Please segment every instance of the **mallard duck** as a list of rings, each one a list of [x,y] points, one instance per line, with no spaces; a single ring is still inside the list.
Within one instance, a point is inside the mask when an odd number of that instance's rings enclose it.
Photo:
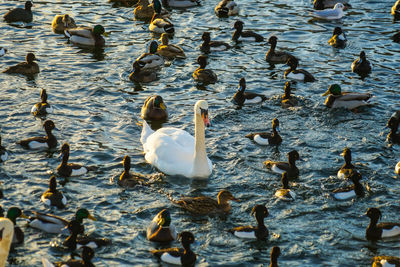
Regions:
[[[139,0],[135,9],[134,10],[134,15],[136,20],[150,20],[153,16],[154,12],[153,5],[150,5],[148,0]]]
[[[31,112],[34,116],[44,116],[49,113],[51,113],[53,112],[53,108],[47,102],[47,94],[45,89],[42,89],[41,92],[40,96],[42,101],[37,103],[32,107]]]
[[[176,45],[170,44],[169,45],[168,34],[164,33],[161,36],[161,45],[158,46],[157,51],[158,54],[168,59],[172,59],[177,58],[183,59],[187,57],[186,56],[182,48]]]
[[[129,76],[129,78],[130,80],[135,82],[146,83],[151,82],[157,79],[157,75],[155,71],[153,70],[143,71],[142,68],[142,63],[135,61],[133,64],[133,68],[132,72]]]
[[[0,266],[5,266],[7,261],[8,256],[12,241],[14,234],[14,229],[13,224],[10,219],[6,218],[0,218]]]
[[[343,188],[335,189],[333,192],[333,197],[338,200],[345,200],[350,199],[356,197],[362,197],[365,195],[363,187],[360,182],[360,181],[362,177],[360,173],[354,170],[352,172],[351,170],[348,178],[353,182],[353,185]]]
[[[22,244],[24,241],[24,234],[20,227],[16,225],[16,219],[19,217],[28,219],[27,218],[29,217],[25,216],[25,215],[20,208],[16,207],[12,207],[8,209],[6,217],[11,220],[14,225],[14,235],[12,240],[12,244]]]
[[[33,18],[33,16],[31,8],[33,5],[34,4],[30,1],[26,1],[25,4],[25,8],[16,8],[11,10],[4,15],[4,20],[9,23],[12,22],[18,22],[20,21],[28,23],[32,22]]]
[[[399,175],[400,175],[400,161],[396,164],[395,169],[395,173]]]
[[[296,106],[298,102],[296,98],[296,97],[291,95],[291,85],[289,81],[285,82],[284,93],[281,97],[281,104],[283,108],[288,108]]]
[[[192,76],[193,78],[196,82],[200,82],[204,84],[213,84],[217,82],[217,76],[213,71],[209,69],[205,69],[207,64],[207,57],[205,56],[200,56],[197,58],[197,62],[200,66],[194,71]]]
[[[205,53],[208,53],[214,51],[224,51],[231,48],[231,46],[227,43],[220,41],[211,41],[210,34],[210,32],[203,32],[202,37],[203,42],[201,46],[200,45],[200,50]]]
[[[239,84],[238,91],[234,94],[233,99],[234,103],[240,106],[241,106],[245,104],[257,104],[262,102],[266,100],[267,99],[264,95],[250,92],[245,92],[246,86],[246,81],[243,77],[239,80]]]
[[[226,17],[236,15],[239,13],[239,9],[238,5],[233,1],[235,0],[223,0],[218,3],[214,10],[216,15],[219,17]]]
[[[33,61],[38,61],[38,60],[33,53],[28,53],[26,56],[25,60],[27,61],[23,62],[16,64],[18,65],[12,66],[3,71],[3,73],[14,74],[20,74],[29,75],[36,74],[40,72],[39,65],[35,62]]]
[[[314,0],[313,4],[314,8],[314,9],[319,10],[323,10],[329,8],[333,8],[337,3],[341,3],[346,7],[344,8],[350,7],[349,1],[347,0]]]
[[[48,136],[42,137],[34,137],[19,141],[16,143],[27,149],[51,149],[56,147],[57,145],[57,141],[56,137],[52,134],[52,130],[55,129],[55,125],[53,121],[49,120],[46,120],[43,125],[44,128],[47,135]]]
[[[8,50],[6,48],[2,47],[0,47],[0,57],[4,56],[7,52]]]
[[[154,13],[149,26],[149,30],[152,32],[159,33],[164,33],[173,34],[174,32],[174,27],[172,23],[169,19],[164,17],[161,12],[161,4],[159,0],[154,0],[153,3]]]
[[[48,233],[54,233],[56,234],[63,233],[63,231],[68,224],[69,221],[60,217],[56,216],[52,214],[48,214],[37,212],[33,212],[35,216],[30,218],[29,219],[29,226],[33,228],[41,230]],[[80,233],[84,233],[83,219],[88,219],[96,221],[96,218],[91,215],[88,210],[84,208],[79,208],[75,214],[72,220],[74,220],[81,224],[81,228]]]
[[[169,8],[186,8],[191,7],[200,6],[200,0],[162,0],[164,7]]]
[[[45,258],[42,258],[42,261],[43,267],[55,267],[53,266],[60,267],[94,267],[95,265],[91,262],[94,256],[94,252],[92,248],[83,245],[81,255],[81,260],[74,259],[71,255],[71,259],[67,261],[61,262],[56,262],[53,264]]]
[[[41,201],[48,206],[55,206],[60,209],[65,208],[67,201],[66,197],[61,192],[57,190],[57,183],[56,178],[53,174],[50,179],[49,184],[49,189],[43,193],[41,197]]]
[[[337,177],[340,179],[349,178],[350,174],[355,168],[355,167],[351,162],[352,160],[351,151],[348,147],[344,148],[342,155],[345,161],[345,162],[339,170],[337,174]]]
[[[2,139],[0,135],[0,162],[3,162],[7,160],[8,158],[8,153],[5,147],[4,148],[1,144]]]
[[[270,48],[266,54],[266,61],[270,63],[271,64],[284,64],[287,62],[289,58],[294,57],[294,56],[287,52],[281,51],[275,51],[276,46],[277,44],[277,40],[278,40],[276,36],[272,36],[268,39],[268,43],[271,45]]]
[[[281,181],[282,188],[277,190],[275,193],[275,196],[282,200],[289,201],[295,200],[296,196],[296,195],[293,190],[292,191],[289,187],[289,181],[288,177],[287,172],[283,172],[282,174]]]
[[[138,184],[144,183],[144,181],[140,175],[132,174],[130,173],[131,163],[131,159],[127,154],[123,159],[124,172],[121,175],[118,180],[118,185],[122,187],[134,187]]]
[[[284,74],[284,78],[292,79],[305,82],[314,82],[315,80],[315,78],[310,73],[305,70],[301,69],[297,69],[298,65],[298,61],[296,58],[292,57],[290,57],[286,63],[290,68],[285,71]]]
[[[178,235],[178,239],[180,239],[183,248],[171,248],[156,250],[151,251],[152,254],[158,257],[162,261],[171,264],[183,266],[194,266],[196,261],[196,255],[191,249],[190,245],[194,243],[195,239],[193,234],[190,232],[183,232]]]
[[[294,150],[288,153],[287,152],[288,162],[277,162],[268,160],[264,162],[267,168],[271,169],[273,172],[281,174],[286,171],[289,179],[297,178],[299,174],[299,170],[296,166],[295,162],[300,159],[299,154],[296,150]]]
[[[391,129],[391,130],[387,136],[387,141],[390,143],[400,143],[400,133],[397,133],[398,128],[400,123],[400,111],[396,111],[391,117],[388,122],[387,125],[387,127]]]
[[[279,132],[279,120],[275,117],[272,121],[272,133],[265,132],[255,133],[251,133],[245,136],[246,137],[261,145],[279,145],[282,141],[282,139],[278,132]]]
[[[386,222],[377,224],[378,220],[383,216],[378,208],[368,208],[366,214],[370,219],[370,223],[367,228],[366,231],[366,238],[369,240],[376,241],[383,238],[387,238],[396,237],[400,236],[400,223]]]
[[[150,42],[149,48],[149,52],[143,54],[135,60],[140,63],[141,69],[148,69],[157,68],[164,64],[164,60],[163,57],[158,54],[157,51],[158,46],[157,41],[154,40]]]
[[[166,106],[161,96],[157,95],[153,95],[155,96],[149,96],[145,101],[142,107],[141,111],[141,115],[143,119],[148,120],[164,121],[168,119],[168,114]]]
[[[264,218],[266,218],[269,214],[268,209],[263,205],[257,205],[252,209],[251,213],[252,217],[254,214],[257,222],[257,226],[256,227],[252,226],[242,226],[236,227],[228,231],[231,233],[240,238],[249,239],[256,239],[266,241],[268,238],[269,232],[264,223]]]
[[[332,37],[330,38],[328,42],[332,47],[337,48],[345,48],[347,41],[346,35],[345,34],[342,30],[341,27],[335,27],[333,33]]]
[[[238,41],[251,41],[260,42],[264,41],[264,37],[252,31],[243,31],[243,27],[244,23],[241,21],[239,20],[235,22],[234,27],[235,31],[232,37],[232,40],[237,42]]]
[[[340,85],[336,84],[332,84],[328,89],[322,96],[330,95],[325,99],[325,105],[329,108],[341,108],[354,109],[369,104],[368,100],[373,96],[369,93],[347,92],[342,92]]]
[[[391,13],[394,17],[395,21],[396,20],[400,19],[400,0],[397,0],[391,9]]]
[[[64,31],[65,36],[73,43],[79,45],[95,47],[103,47],[105,44],[105,39],[100,35],[108,36],[108,35],[105,31],[104,27],[100,25],[96,25],[93,27],[86,27],[70,28]]]
[[[72,163],[68,163],[69,156],[70,152],[70,147],[68,143],[64,143],[61,148],[61,153],[59,157],[62,158],[62,162],[60,164],[57,168],[57,172],[60,176],[67,177],[74,176],[78,176],[86,174],[89,170],[88,168],[79,164]]]
[[[67,14],[63,14],[65,15],[56,15],[52,22],[52,29],[54,33],[63,34],[64,34],[64,31],[72,28],[76,28],[77,27],[74,19]]]
[[[375,256],[372,260],[373,262],[372,267],[400,267],[400,257],[390,256]]]
[[[206,215],[218,213],[229,213],[231,208],[230,203],[229,205],[228,200],[239,201],[238,199],[234,198],[230,192],[226,190],[222,190],[218,193],[217,200],[207,196],[191,197],[184,197],[178,200],[172,200],[173,203],[178,205],[184,209],[192,213],[200,215]]]
[[[149,241],[160,242],[169,242],[175,240],[177,237],[175,226],[171,223],[171,219],[169,211],[165,209],[161,211],[155,216],[150,224],[147,229],[147,238]]]
[[[362,77],[364,77],[371,73],[372,69],[372,65],[366,58],[365,52],[361,50],[360,54],[359,59],[357,59],[353,62],[351,66],[352,72],[359,74]]]
[[[343,9],[346,7],[341,3],[337,3],[332,9],[330,8],[325,9],[323,10],[315,11],[313,12],[313,16],[320,19],[331,20],[341,19],[344,15]]]
[[[278,246],[274,246],[271,251],[270,260],[271,261],[269,267],[278,267],[278,257],[280,256],[281,252],[279,247]]]

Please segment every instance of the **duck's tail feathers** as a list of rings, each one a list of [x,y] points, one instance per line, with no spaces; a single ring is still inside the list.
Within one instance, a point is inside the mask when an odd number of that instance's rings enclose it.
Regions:
[[[252,133],[245,135],[245,137],[250,139],[253,140],[254,140],[254,134]]]

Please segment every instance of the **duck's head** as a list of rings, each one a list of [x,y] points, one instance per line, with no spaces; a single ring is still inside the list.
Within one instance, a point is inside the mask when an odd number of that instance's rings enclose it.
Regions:
[[[166,110],[166,106],[164,102],[163,101],[162,97],[158,95],[157,94],[154,98],[154,107],[159,108],[165,110]]]
[[[202,118],[205,126],[208,127],[210,126],[210,123],[208,115],[208,104],[206,100],[200,100],[196,102],[194,109],[194,111],[196,115],[200,115]]]
[[[125,157],[124,155],[123,162],[124,169],[127,173],[130,169],[131,167],[131,159],[127,154]]]
[[[65,27],[69,27],[68,26],[72,21],[71,17],[67,14],[64,14],[62,18],[62,21]]]
[[[171,217],[169,211],[166,209],[164,209],[158,214],[157,219],[157,225],[163,227],[169,227],[171,223]]]
[[[56,178],[54,175],[50,177],[49,184],[49,188],[52,192],[56,191],[57,183]]]
[[[29,53],[25,56],[27,57],[25,58],[27,63],[30,64],[32,64],[34,60],[35,61],[39,61],[35,56],[33,53]]]
[[[197,62],[200,66],[201,68],[205,68],[207,64],[207,57],[202,55],[197,58]]]
[[[16,219],[19,217],[27,219],[29,218],[24,214],[20,208],[16,207],[10,207],[7,212],[7,218],[11,220],[14,224],[16,223]]]
[[[246,81],[244,77],[242,77],[239,81],[239,86],[238,90],[242,92],[244,92],[246,88]]]
[[[339,3],[335,4],[335,5],[333,9],[339,9],[343,10],[345,7],[342,3]]]
[[[94,250],[91,248],[87,246],[83,246],[82,249],[81,257],[84,263],[85,262],[89,262],[93,259],[94,255]]]
[[[41,102],[43,103],[47,103],[47,94],[45,89],[42,89],[41,92],[40,96],[41,98]]]
[[[234,197],[230,191],[226,190],[221,190],[218,194],[217,198],[218,200],[218,204],[227,203],[227,201],[231,200],[239,202],[239,200]]]
[[[90,214],[88,210],[84,208],[80,208],[80,210],[79,208],[75,214],[75,217],[77,221],[81,221],[86,218],[91,220],[96,221],[97,219]]]
[[[349,179],[351,179],[351,181],[355,184],[359,183],[362,178],[361,174],[359,174],[361,173],[355,170],[353,170],[350,172]]]
[[[70,147],[68,143],[64,143],[61,147],[61,151],[59,156],[59,160],[60,159],[64,157],[64,155],[68,155],[66,156],[69,157]]]
[[[234,25],[234,29],[238,30],[242,30],[243,28],[244,23],[241,21],[239,20],[235,22]]]
[[[107,35],[103,26],[101,25],[95,25],[93,28],[93,34],[98,36],[101,35],[107,36]]]
[[[272,36],[268,39],[268,43],[271,45],[276,45],[277,43],[277,37],[276,36]]]
[[[261,219],[262,220],[268,216],[269,214],[268,209],[263,205],[257,205],[253,207],[251,214],[253,216],[254,214],[257,220]]]
[[[283,189],[289,189],[289,181],[287,172],[286,171],[282,173],[281,180],[281,184]]]
[[[162,33],[161,38],[161,43],[164,45],[168,45],[169,42],[168,35],[167,33]]]
[[[160,1],[158,0],[153,0],[153,4],[154,12],[157,14],[161,14],[162,6]]]
[[[55,129],[55,125],[53,121],[51,120],[46,120],[43,125],[44,128],[46,132],[50,132]]]
[[[387,127],[391,129],[392,131],[396,132],[399,126],[400,122],[400,111],[396,111],[391,117],[387,123]]]
[[[293,161],[291,160],[295,161],[300,159],[299,154],[296,150],[292,150],[294,151],[291,151],[287,154],[289,162]]]
[[[335,27],[333,31],[333,36],[342,34],[343,32],[341,28],[342,27]]]
[[[365,61],[366,59],[366,55],[364,51],[361,51],[359,56],[362,61]]]
[[[285,84],[284,91],[284,97],[289,98],[291,93],[291,85],[289,81],[288,80]]]
[[[289,57],[286,63],[286,65],[290,66],[292,69],[296,69],[298,65],[298,60],[294,57]]]
[[[332,84],[334,85],[330,85],[327,91],[323,94],[322,95],[322,96],[326,96],[330,94],[335,95],[341,95],[341,89],[340,85],[336,84]]]
[[[366,211],[366,215],[372,220],[374,220],[379,221],[377,220],[381,219],[382,215],[379,209],[377,208],[368,208],[367,213]]]
[[[277,261],[277,260],[281,253],[280,248],[281,247],[275,246],[274,246],[271,251],[271,261]]]
[[[152,40],[149,46],[149,53],[153,54],[157,52],[158,45],[157,41],[153,40],[153,42]]]
[[[352,159],[351,151],[350,149],[346,147],[345,149],[344,147],[344,149],[341,155],[342,155],[346,163],[350,163]]]
[[[203,32],[202,36],[202,40],[207,43],[209,43],[211,39],[210,36],[210,32]]]
[[[276,118],[275,117],[272,121],[272,129],[274,129],[279,132],[279,120]]]
[[[183,244],[183,246],[191,244],[193,244],[195,240],[194,236],[191,232],[185,231],[178,234],[178,239],[180,239],[182,244]]]
[[[26,1],[25,4],[25,10],[31,10],[31,9],[33,5],[32,1]]]

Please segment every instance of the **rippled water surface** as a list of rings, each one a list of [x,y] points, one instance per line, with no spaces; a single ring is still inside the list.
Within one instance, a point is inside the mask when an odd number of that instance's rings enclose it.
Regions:
[[[0,114],[2,143],[11,153],[9,161],[0,165],[0,176],[5,197],[1,202],[2,207],[19,206],[27,213],[34,210],[51,212],[69,218],[79,207],[87,207],[98,218],[98,222],[84,221],[88,234],[112,238],[113,245],[96,251],[94,263],[100,266],[160,265],[148,252],[158,246],[145,240],[145,227],[156,213],[168,207],[178,231],[189,230],[197,237],[193,249],[198,256],[198,266],[267,266],[272,246],[280,246],[282,251],[279,261],[281,266],[368,266],[373,255],[399,255],[400,245],[398,241],[371,243],[364,238],[369,219],[363,216],[368,207],[380,207],[385,221],[400,221],[399,180],[394,173],[394,167],[399,158],[399,146],[389,147],[385,141],[387,133],[386,122],[399,105],[399,59],[400,45],[392,42],[390,37],[400,26],[392,21],[390,9],[394,1],[353,1],[343,20],[326,22],[310,19],[311,1],[239,1],[240,16],[220,19],[214,15],[215,1],[203,0],[202,6],[185,10],[172,10],[171,17],[176,27],[176,33],[171,43],[182,45],[188,59],[167,63],[159,72],[160,80],[144,85],[134,85],[128,78],[132,63],[145,49],[149,41],[157,37],[148,32],[146,23],[134,20],[132,8],[114,8],[106,1],[34,1],[34,23],[17,27],[1,21],[0,45],[8,48],[9,52],[0,59],[1,70],[23,60],[27,52],[35,52],[42,72],[33,78],[16,75],[0,74],[1,96]],[[111,178],[122,173],[122,156],[131,155],[134,172],[153,174],[157,171],[145,162],[140,141],[141,128],[135,124],[140,118],[140,109],[145,99],[152,94],[161,94],[168,108],[170,117],[165,126],[180,127],[194,134],[193,106],[197,99],[205,99],[209,102],[212,127],[206,131],[207,152],[214,165],[213,175],[206,182],[168,176],[151,187],[139,186],[130,190],[121,189]],[[191,76],[195,69],[202,31],[210,31],[212,39],[230,41],[233,23],[237,19],[244,21],[246,29],[255,30],[266,38],[272,35],[278,36],[278,48],[285,49],[300,58],[300,66],[315,75],[317,83],[296,83],[294,92],[300,99],[299,107],[282,110],[278,96],[283,93],[285,65],[278,65],[272,68],[264,61],[269,44],[240,43],[227,52],[210,54],[208,67],[214,70],[219,79],[218,83],[204,87],[196,86]],[[96,171],[79,178],[73,178],[62,189],[69,201],[66,211],[46,210],[39,201],[48,184],[49,172],[59,166],[58,153],[26,151],[16,144],[18,140],[43,134],[42,121],[30,115],[30,107],[39,100],[41,88],[47,89],[50,103],[56,107],[55,113],[48,116],[59,128],[54,133],[60,143],[69,142],[71,146],[70,161],[98,167]],[[104,50],[93,52],[73,46],[62,36],[51,32],[51,20],[59,13],[70,13],[79,25],[102,24],[109,33]],[[66,253],[50,247],[49,242],[61,242],[64,237],[46,234],[26,226],[21,218],[17,221],[25,233],[25,243],[9,256],[15,266],[38,266],[43,255],[53,261],[68,258]],[[225,188],[242,201],[232,204],[232,213],[225,217],[194,217],[172,205],[166,195],[178,198],[181,194],[193,196],[202,194],[215,197],[218,191]],[[286,160],[286,152],[297,149],[302,160],[298,164],[301,177],[291,185],[299,197],[294,203],[279,202],[273,196],[280,183],[280,177],[268,171],[261,163],[267,159]],[[362,184],[370,189],[364,198],[340,202],[333,200],[330,191],[347,183],[336,178],[336,172],[344,162],[340,154],[345,146],[352,148],[354,162],[363,174]],[[373,105],[352,112],[345,110],[329,110],[323,104],[324,99],[321,95],[331,83],[340,83],[344,90],[374,93]],[[270,233],[269,242],[255,242],[239,240],[228,233],[227,229],[240,225],[256,224],[250,212],[255,204],[265,204],[271,214],[265,221]],[[240,77],[246,77],[248,90],[265,94],[269,99],[262,104],[238,109],[230,102]],[[243,136],[251,131],[270,130],[271,120],[279,117],[283,143],[278,147],[258,146]],[[350,71],[350,65],[363,48],[374,67],[372,74],[363,81]],[[334,50],[327,43],[335,26],[342,26],[350,42],[344,50]],[[23,5],[23,1],[0,1],[0,15],[16,5]]]

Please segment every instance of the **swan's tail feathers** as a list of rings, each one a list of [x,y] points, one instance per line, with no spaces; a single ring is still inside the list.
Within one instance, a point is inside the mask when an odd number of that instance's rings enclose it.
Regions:
[[[143,121],[143,126],[141,135],[141,139],[140,140],[142,144],[145,144],[147,140],[148,137],[153,133],[155,132],[150,128],[150,127],[144,119]]]

